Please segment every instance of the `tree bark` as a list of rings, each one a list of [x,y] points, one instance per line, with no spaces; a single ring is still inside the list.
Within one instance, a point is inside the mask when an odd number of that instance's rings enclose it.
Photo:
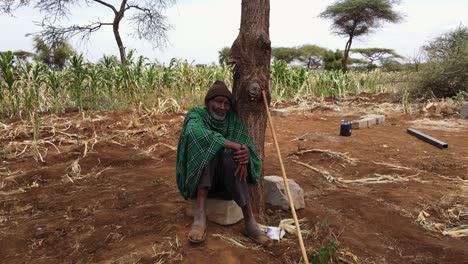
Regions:
[[[126,59],[126,55],[125,48],[122,41],[119,30],[119,26],[121,21],[124,17],[125,7],[127,0],[123,0],[122,2],[119,10],[115,15],[113,23],[113,30],[114,36],[118,46],[120,57],[121,63],[125,65]]]
[[[240,31],[231,48],[230,62],[233,66],[234,79],[233,84],[233,94],[236,101],[236,108],[240,118],[246,127],[255,144],[255,146],[262,163],[261,175],[259,184],[250,188],[251,202],[254,213],[259,220],[263,222],[264,207],[263,188],[263,178],[264,144],[267,116],[262,97],[262,88],[267,92],[268,101],[270,99],[269,81],[270,77],[271,43],[269,37],[269,21],[270,5],[269,0],[242,0],[241,19]]]
[[[349,53],[351,47],[353,35],[350,35],[350,36],[345,46],[344,55],[342,62],[342,72],[345,73],[347,72],[347,67],[348,63]]]

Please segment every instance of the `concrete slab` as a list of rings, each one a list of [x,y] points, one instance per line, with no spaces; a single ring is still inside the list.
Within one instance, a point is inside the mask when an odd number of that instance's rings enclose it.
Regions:
[[[373,126],[377,124],[377,120],[374,118],[365,118],[361,120],[366,120],[368,123],[368,127],[369,127]]]
[[[360,129],[367,128],[368,126],[368,121],[364,119],[361,119],[357,120],[353,120],[351,123],[351,128],[354,129]]]
[[[231,225],[236,223],[243,219],[242,209],[232,200],[207,199],[206,206],[207,220],[222,225]],[[189,206],[187,207],[186,214],[192,217],[193,215],[193,209],[196,201],[189,201]]]
[[[362,116],[361,119],[370,118],[371,118],[376,120],[376,124],[379,125],[384,123],[385,121],[385,115],[369,114],[371,115]]]
[[[290,115],[290,111],[285,109],[271,109],[271,115],[274,116],[288,116]]]
[[[352,129],[360,129],[382,124],[385,122],[385,116],[383,115],[370,114],[372,115],[361,116],[360,119],[356,120],[353,120],[351,123]]]

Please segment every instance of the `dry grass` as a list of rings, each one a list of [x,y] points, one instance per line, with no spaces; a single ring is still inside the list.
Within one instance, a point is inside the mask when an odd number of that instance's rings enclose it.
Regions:
[[[148,110],[142,110],[139,112],[135,112],[126,126],[121,121],[116,125],[117,129],[111,129],[103,134],[98,135],[95,129],[103,121],[108,120],[105,116],[82,113],[66,119],[58,117],[54,115],[42,118],[41,125],[37,128],[29,121],[23,120],[9,124],[0,123],[2,130],[0,130],[0,142],[3,146],[0,154],[3,158],[10,159],[34,157],[38,161],[45,162],[48,152],[53,151],[60,154],[63,147],[79,149],[83,157],[94,151],[94,147],[98,144],[107,142],[125,147],[128,143],[137,144],[140,142],[142,137],[161,138],[165,136],[168,132],[168,126],[165,124],[158,124],[152,121],[152,116],[160,114],[158,111]],[[162,143],[158,143],[147,150],[148,153],[154,152],[158,147],[163,146],[171,149],[175,149],[175,147]],[[77,130],[82,131],[87,130],[92,133],[72,132]]]
[[[420,119],[412,121],[407,122],[409,125],[415,128],[431,130],[452,131],[456,132],[457,131],[468,131],[468,120],[458,119],[449,119],[437,120],[426,118],[422,119]]]
[[[247,243],[248,241],[244,238],[236,236],[231,236],[219,234],[212,234],[213,237],[215,237],[219,238],[224,241],[236,247],[244,249],[259,249],[260,246],[248,246]]]
[[[353,180],[348,180],[331,175],[330,173],[324,170],[319,169],[308,164],[298,161],[292,160],[293,162],[310,169],[316,172],[325,178],[329,182],[348,184],[356,183],[359,184],[372,184],[393,183],[397,183],[406,182],[415,177],[419,175],[419,173],[414,175],[403,177],[399,175],[393,174],[395,175],[385,175],[374,173],[372,177],[365,178]],[[420,181],[422,180],[416,178],[413,180]]]
[[[178,237],[177,234],[174,238],[170,237],[166,238],[168,240],[162,243],[156,243],[152,244],[153,258],[157,259],[155,263],[171,263],[175,261],[181,261],[183,260],[183,256],[180,252],[179,254],[178,251],[181,245]]]

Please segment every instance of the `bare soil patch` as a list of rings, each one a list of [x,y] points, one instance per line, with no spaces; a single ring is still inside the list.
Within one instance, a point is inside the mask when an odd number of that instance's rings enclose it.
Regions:
[[[186,238],[192,219],[185,214],[188,203],[179,195],[175,181],[175,150],[184,115],[142,111],[111,113],[100,112],[67,113],[60,116],[42,115],[38,140],[33,141],[33,127],[27,122],[12,119],[0,125],[0,254],[4,263],[207,263],[297,263],[301,255],[297,240],[291,235],[267,250],[259,248],[241,235],[242,223],[225,228],[209,222],[207,243],[196,246],[189,244]],[[468,219],[461,213],[468,205],[468,125],[456,117],[434,120],[400,114],[400,107],[383,95],[366,94],[340,103],[324,103],[300,108],[291,104],[292,114],[286,117],[273,117],[288,176],[298,182],[305,191],[306,208],[298,211],[299,218],[304,219],[304,229],[310,231],[305,237],[305,245],[312,253],[333,238],[339,245],[333,263],[356,263],[353,256],[361,263],[465,263],[468,258],[468,237],[455,238],[441,234],[446,228],[468,223]],[[386,113],[386,124],[353,131],[350,137],[339,137],[339,124],[342,119],[350,120],[371,113]],[[266,135],[264,175],[282,175],[269,129]],[[450,148],[441,150],[408,134],[405,128],[415,126],[423,132],[448,143]],[[281,219],[290,218],[290,212],[268,208],[265,222],[277,225]],[[305,137],[305,150],[314,150],[300,154],[297,149],[297,137]],[[303,164],[311,166],[334,177],[337,181],[331,181]],[[366,179],[383,177],[370,184]],[[333,155],[334,151],[346,156]]]

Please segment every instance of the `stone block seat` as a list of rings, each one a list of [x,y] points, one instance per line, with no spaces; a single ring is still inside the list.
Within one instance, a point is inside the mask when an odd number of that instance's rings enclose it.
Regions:
[[[206,208],[207,220],[221,225],[231,225],[236,223],[243,219],[242,209],[236,204],[234,200],[227,200],[213,199],[209,198],[206,202]],[[193,209],[196,201],[190,201],[189,205],[187,208],[187,213],[189,216],[193,216]]]

